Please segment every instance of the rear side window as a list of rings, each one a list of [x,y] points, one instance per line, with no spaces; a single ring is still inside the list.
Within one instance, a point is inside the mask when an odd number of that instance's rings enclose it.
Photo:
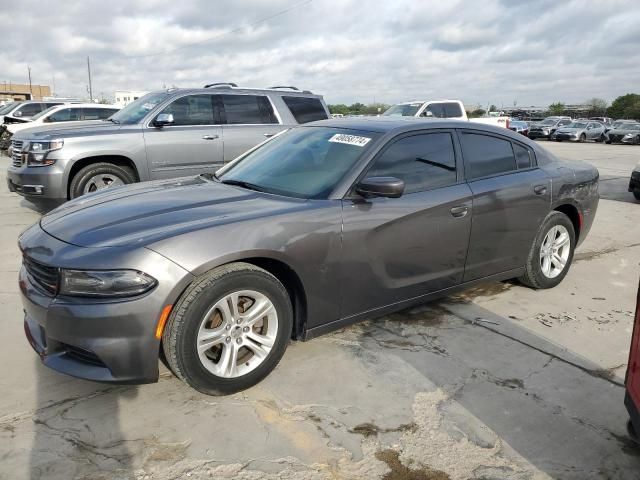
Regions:
[[[445,112],[444,105],[440,103],[432,103],[427,106],[422,115],[423,116],[432,116],[438,118],[445,118]],[[429,112],[432,115],[428,115]]]
[[[384,151],[374,162],[373,166],[367,173],[367,177],[390,176],[402,179],[405,183],[405,193],[411,193],[423,191],[454,184],[457,180],[456,173],[455,155],[451,133],[430,133],[409,136],[399,139]]]
[[[194,125],[210,125],[214,124],[214,117],[212,96],[204,94],[202,95],[190,95],[179,98],[167,106],[161,113],[172,114],[174,119],[173,125],[177,126]]]
[[[462,116],[462,111],[459,104],[457,103],[452,102],[448,103],[443,103],[444,109],[445,117],[449,118]]]
[[[516,160],[517,168],[522,169],[529,168],[533,166],[532,158],[532,154],[530,150],[520,145],[521,144],[514,143],[513,148]]]
[[[461,140],[468,179],[474,179],[509,172],[516,169],[516,163],[511,142],[507,140],[481,134],[469,133],[462,133]]]
[[[327,114],[321,102],[318,98],[299,97],[291,96],[283,96],[282,98],[285,103],[298,123],[302,124],[319,120],[323,120],[328,118]]]
[[[84,108],[83,111],[84,120],[96,120],[109,118],[112,115],[117,111],[117,109],[97,108]]]
[[[278,123],[272,106],[266,96],[260,95],[222,95],[222,100],[226,117],[226,124],[274,124]]]

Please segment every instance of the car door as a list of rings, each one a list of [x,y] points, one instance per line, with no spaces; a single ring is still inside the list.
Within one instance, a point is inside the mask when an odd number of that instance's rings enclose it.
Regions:
[[[214,171],[222,165],[223,155],[223,134],[214,94],[194,94],[179,97],[163,108],[158,114],[164,113],[173,115],[173,124],[157,127],[150,121],[143,129],[146,152],[151,179],[171,178]]]
[[[270,101],[266,95],[245,94],[220,94],[223,125],[224,147],[224,162],[227,163],[254,146],[281,131],[285,128],[280,122]]]
[[[460,128],[458,134],[464,159],[465,175],[473,195],[473,219],[464,276],[465,282],[516,269],[524,266],[533,241],[544,218],[550,210],[551,194],[551,179],[536,165],[534,151],[525,144],[500,135]]]
[[[594,122],[592,122],[587,125],[587,138],[590,140],[599,140],[604,131],[603,126],[599,124]]]
[[[454,132],[450,130],[430,130],[398,136],[373,159],[370,169],[362,176],[370,177],[391,176],[405,180],[405,193],[399,198],[364,198],[354,193],[343,200],[343,251],[341,292],[342,318],[456,285],[462,281],[472,217],[471,189],[461,179],[459,153],[454,142]]]

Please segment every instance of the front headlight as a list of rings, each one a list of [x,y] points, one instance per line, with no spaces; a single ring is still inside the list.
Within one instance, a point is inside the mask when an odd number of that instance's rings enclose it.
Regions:
[[[26,162],[28,166],[46,166],[55,163],[55,160],[47,158],[48,153],[60,149],[64,146],[64,139],[54,139],[50,141],[33,142],[26,143],[23,151],[23,155],[26,155]]]
[[[142,294],[157,286],[157,280],[143,272],[132,270],[98,270],[94,271],[80,270],[70,270],[62,269],[61,273],[59,294],[63,295],[108,298],[133,296]]]
[[[633,134],[625,134],[623,138],[632,138],[633,136]]]

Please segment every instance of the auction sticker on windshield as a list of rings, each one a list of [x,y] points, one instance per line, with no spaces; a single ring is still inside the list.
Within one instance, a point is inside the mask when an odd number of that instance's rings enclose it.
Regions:
[[[367,137],[343,134],[334,134],[329,140],[329,142],[340,143],[362,147],[363,147],[372,139]]]

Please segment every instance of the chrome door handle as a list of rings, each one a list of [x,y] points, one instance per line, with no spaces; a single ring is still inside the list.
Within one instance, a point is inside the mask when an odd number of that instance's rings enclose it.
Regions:
[[[464,217],[468,214],[469,208],[465,206],[458,206],[456,207],[451,208],[450,212],[452,216],[458,218]]]
[[[276,134],[270,133],[264,133],[263,136],[269,138],[274,136]]]
[[[544,185],[538,185],[533,188],[535,195],[542,195],[546,194],[547,190],[547,187]]]
[[[217,135],[205,135],[201,138],[204,140],[214,140],[219,138],[219,136]]]

